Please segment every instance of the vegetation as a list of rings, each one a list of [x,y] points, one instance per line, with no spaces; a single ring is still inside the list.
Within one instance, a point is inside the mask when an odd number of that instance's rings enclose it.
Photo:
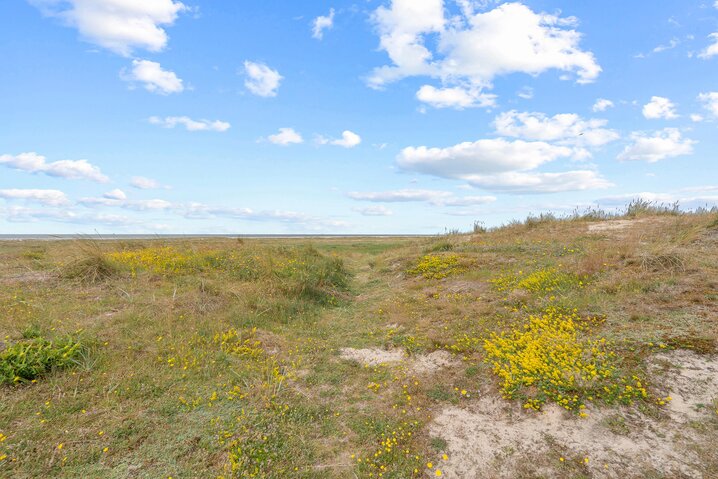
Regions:
[[[478,223],[473,233],[426,238],[275,240],[194,239],[190,240],[4,242],[0,250],[0,477],[277,478],[388,478],[451,477],[452,463],[462,453],[436,420],[446,411],[472,411],[495,399],[513,423],[561,406],[572,422],[588,421],[606,411],[606,427],[635,439],[649,432],[633,421],[638,414],[653,418],[665,430],[680,428],[693,443],[685,462],[713,472],[714,445],[718,439],[717,398],[708,398],[691,422],[671,423],[671,382],[659,379],[655,358],[672,350],[690,350],[707,359],[717,352],[718,250],[714,211],[688,214],[636,204],[623,219],[595,211],[565,218],[542,216],[488,230]],[[588,451],[569,451],[552,442],[541,456],[518,450],[496,458],[521,468],[515,477],[595,477]],[[654,473],[637,457],[625,477]]]

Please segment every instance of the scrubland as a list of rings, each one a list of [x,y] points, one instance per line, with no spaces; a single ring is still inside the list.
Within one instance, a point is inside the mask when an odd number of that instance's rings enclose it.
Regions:
[[[675,210],[645,207],[619,217],[591,214],[568,218],[536,217],[487,231],[416,238],[254,239],[11,241],[0,243],[0,477],[133,478],[353,478],[357,477],[554,478],[718,478],[718,216],[714,213],[683,214]]]

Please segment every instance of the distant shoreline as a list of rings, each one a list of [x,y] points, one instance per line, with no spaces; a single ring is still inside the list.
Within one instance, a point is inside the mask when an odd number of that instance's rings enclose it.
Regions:
[[[67,234],[0,234],[0,241],[53,241],[86,239],[99,241],[128,240],[171,239],[197,239],[206,238],[217,239],[221,238],[234,239],[311,239],[313,238],[322,239],[380,238],[416,238],[437,236],[437,234],[235,234],[129,234],[87,235],[77,234],[73,235]]]

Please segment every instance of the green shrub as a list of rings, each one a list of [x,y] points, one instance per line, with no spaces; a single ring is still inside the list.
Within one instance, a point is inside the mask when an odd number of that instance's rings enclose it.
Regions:
[[[4,350],[0,352],[0,384],[16,384],[34,380],[53,370],[66,368],[74,364],[76,360],[84,351],[84,347],[81,342],[69,337],[59,339],[52,341],[38,337],[22,340],[10,345]]]

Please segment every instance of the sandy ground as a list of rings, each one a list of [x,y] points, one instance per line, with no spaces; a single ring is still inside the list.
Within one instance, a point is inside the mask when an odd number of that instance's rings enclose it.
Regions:
[[[717,415],[711,404],[718,395],[718,358],[702,356],[688,351],[675,351],[655,355],[650,368],[662,379],[658,384],[665,384],[672,399],[665,408],[665,417],[655,418],[640,413],[635,409],[598,408],[588,409],[589,417],[581,419],[555,406],[547,406],[541,413],[523,411],[501,398],[485,396],[469,403],[464,407],[452,406],[441,411],[430,426],[431,435],[447,441],[449,459],[442,467],[446,478],[514,478],[527,470],[527,460],[536,459],[528,468],[532,475],[520,477],[555,477],[566,464],[560,460],[578,462],[595,478],[645,477],[649,471],[657,473],[657,477],[709,479],[703,470],[706,458],[698,458],[697,446],[709,444],[717,435],[708,422],[711,415]],[[624,429],[617,430],[608,426],[618,418]],[[695,427],[699,421],[709,429]],[[556,452],[560,456],[554,457],[548,451]]]

